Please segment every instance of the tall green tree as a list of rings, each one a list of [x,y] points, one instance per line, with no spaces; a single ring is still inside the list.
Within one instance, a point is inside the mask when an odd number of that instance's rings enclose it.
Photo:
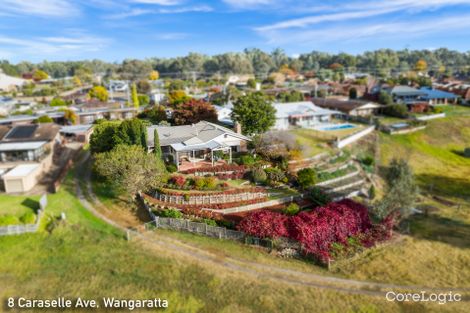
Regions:
[[[102,122],[96,125],[90,138],[90,151],[93,153],[99,153],[106,152],[112,150],[115,146],[115,136],[117,132],[118,127],[118,123],[114,122],[110,122],[106,121],[107,122]]]
[[[375,212],[378,217],[383,218],[391,213],[398,212],[400,213],[401,218],[405,218],[412,213],[419,190],[414,178],[413,172],[407,161],[400,159],[393,159],[390,164],[385,177],[388,186],[386,195],[383,198],[375,207]]]
[[[118,145],[113,150],[95,155],[95,162],[94,166],[97,173],[119,188],[126,191],[132,195],[139,191],[148,191],[160,187],[165,179],[166,173],[162,160],[157,158],[154,154],[148,154],[143,147],[134,145]]]
[[[255,92],[238,98],[234,105],[232,112],[232,118],[235,122],[239,122],[241,125],[244,133],[250,135],[263,133],[269,130],[275,123],[276,115],[275,117],[276,111],[264,94],[260,92]]]
[[[147,148],[146,131],[146,124],[141,120],[134,118],[135,119],[126,120],[121,123],[118,127],[116,134],[114,136],[114,140],[116,145],[122,144],[129,145],[138,145]]]
[[[161,159],[162,155],[162,152],[160,144],[159,137],[157,129],[155,129],[154,132],[154,153],[156,157],[156,158]]]
[[[110,122],[108,121],[102,122],[96,125],[93,133],[90,139],[90,149],[92,153],[96,153],[107,152],[113,149],[118,145],[137,145],[147,149],[147,135],[146,124],[143,120],[136,119],[127,120],[120,123],[116,122]]]
[[[132,104],[133,102],[134,107],[139,108],[140,105],[139,100],[138,94],[137,91],[137,87],[135,83],[133,83],[132,86],[131,94],[132,100]]]

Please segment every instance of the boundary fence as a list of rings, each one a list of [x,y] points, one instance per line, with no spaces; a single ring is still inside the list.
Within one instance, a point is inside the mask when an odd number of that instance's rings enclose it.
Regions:
[[[211,226],[204,223],[195,222],[185,219],[165,218],[157,216],[145,202],[141,193],[139,196],[152,221],[144,224],[145,230],[151,230],[159,228],[168,229],[179,231],[185,231],[214,238],[239,241],[249,245],[254,245],[273,249],[273,243],[271,239],[263,239],[247,235],[246,233],[225,228],[226,227]],[[128,231],[127,235],[129,239],[130,234]]]
[[[0,227],[0,236],[15,235],[17,235],[27,233],[34,233],[38,231],[41,219],[43,215],[45,209],[47,205],[47,195],[43,195],[39,201],[40,207],[37,213],[36,223],[32,224],[16,225],[10,225],[2,227]]]
[[[211,226],[205,223],[195,222],[186,219],[164,218],[157,216],[154,221],[146,224],[146,228],[153,226],[156,228],[161,228],[177,230],[182,230],[211,237],[222,239],[241,240],[245,238],[246,234],[243,232],[229,229],[222,227],[215,226]]]
[[[146,230],[152,230],[160,228],[165,229],[169,229],[179,231],[185,231],[209,237],[214,238],[238,241],[250,245],[254,245],[271,249],[274,247],[272,239],[263,239],[247,235],[243,232],[229,229],[223,227],[206,225],[206,223],[193,222],[186,219],[164,218],[156,216],[155,220],[144,224]]]

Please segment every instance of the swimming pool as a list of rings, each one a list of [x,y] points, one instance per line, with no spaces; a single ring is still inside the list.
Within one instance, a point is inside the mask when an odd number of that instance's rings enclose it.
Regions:
[[[322,131],[328,131],[341,130],[355,128],[356,126],[352,124],[326,124],[328,125],[324,125],[316,126],[314,129]]]

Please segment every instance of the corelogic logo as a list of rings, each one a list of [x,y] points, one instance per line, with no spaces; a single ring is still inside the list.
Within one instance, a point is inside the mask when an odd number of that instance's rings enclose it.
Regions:
[[[416,293],[401,293],[392,291],[386,292],[386,297],[387,301],[394,302],[434,302],[440,304],[445,304],[449,302],[461,302],[462,298],[461,294],[457,293],[453,293],[452,291],[445,293],[430,293],[423,291]]]

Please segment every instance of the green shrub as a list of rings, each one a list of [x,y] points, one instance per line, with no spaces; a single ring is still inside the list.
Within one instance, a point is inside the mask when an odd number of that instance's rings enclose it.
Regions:
[[[408,111],[406,106],[405,105],[395,104],[384,108],[383,113],[388,116],[400,118],[407,118],[408,116]]]
[[[375,158],[373,156],[369,155],[367,155],[363,156],[360,160],[360,162],[364,165],[369,166],[373,166],[375,163]]]
[[[251,155],[243,155],[240,157],[240,161],[241,165],[253,165],[255,162],[255,160],[253,156]]]
[[[470,148],[465,148],[464,151],[464,156],[468,158],[470,158]]]
[[[176,165],[172,164],[167,164],[166,166],[166,170],[170,173],[172,173],[177,172],[177,168]]]
[[[269,168],[265,169],[265,172],[269,181],[281,183],[282,181],[283,183],[287,182],[287,178],[285,174],[281,169],[277,168]]]
[[[4,226],[20,224],[20,222],[17,216],[11,215],[3,215],[5,216],[0,216],[0,226]]]
[[[317,175],[314,169],[310,168],[305,168],[298,171],[297,176],[297,181],[299,185],[300,186],[305,189],[314,185],[317,181]]]
[[[32,212],[28,212],[26,213],[20,217],[20,221],[24,224],[34,224],[36,220],[36,215]]]
[[[218,185],[217,179],[215,177],[211,176],[204,178],[204,185],[205,189],[212,190],[216,189]]]
[[[369,197],[372,201],[375,198],[376,194],[375,188],[374,185],[371,185],[370,189],[369,190]]]
[[[267,179],[267,176],[265,171],[260,167],[256,167],[252,169],[251,175],[253,182],[258,183],[265,183]]]
[[[157,215],[161,216],[159,217],[172,218],[183,218],[183,214],[179,211],[175,209],[166,209],[158,211],[157,210]]]
[[[196,190],[202,190],[204,189],[206,185],[206,181],[205,178],[197,177],[193,180],[193,183]]]
[[[297,214],[300,210],[299,206],[296,203],[292,203],[288,205],[283,211],[284,214],[292,216]]]
[[[50,117],[46,115],[45,115],[38,117],[35,121],[35,122],[40,123],[52,123],[53,121],[54,120]]]
[[[309,198],[315,203],[321,206],[325,205],[331,202],[332,201],[329,195],[323,192],[320,188],[316,187],[315,187],[311,189],[308,195]]]
[[[205,218],[201,220],[197,220],[197,222],[201,222],[207,224],[207,225],[216,227],[218,226],[216,221],[212,219]]]
[[[436,114],[440,114],[444,112],[443,108],[442,107],[438,107],[434,106],[433,108],[432,106],[432,113]]]

